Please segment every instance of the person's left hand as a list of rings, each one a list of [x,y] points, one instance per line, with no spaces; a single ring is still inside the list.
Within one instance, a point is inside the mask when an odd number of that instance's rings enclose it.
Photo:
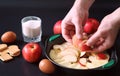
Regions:
[[[88,15],[89,14],[87,9],[83,9],[83,8],[76,9],[76,7],[72,7],[72,8],[68,13],[64,19],[63,19],[62,23],[61,27],[62,25],[62,35],[65,40],[69,42],[72,42],[72,37],[75,33],[76,35],[79,39],[82,38],[83,28],[83,24],[84,26],[86,19],[87,21]]]

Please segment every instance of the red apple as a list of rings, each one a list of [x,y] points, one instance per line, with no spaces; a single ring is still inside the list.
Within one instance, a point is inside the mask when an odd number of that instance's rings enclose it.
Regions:
[[[31,63],[39,61],[40,57],[42,54],[42,49],[39,44],[33,42],[29,42],[31,43],[28,43],[23,47],[22,52],[23,58],[27,61]]]
[[[93,49],[91,47],[86,45],[87,44],[82,44],[81,49],[81,51],[91,51]]]
[[[92,33],[96,32],[99,26],[99,21],[94,18],[88,18],[88,19],[85,24],[84,27],[84,32],[88,34],[92,34]]]
[[[53,29],[54,34],[61,34],[61,24],[62,20],[59,20],[54,24]]]

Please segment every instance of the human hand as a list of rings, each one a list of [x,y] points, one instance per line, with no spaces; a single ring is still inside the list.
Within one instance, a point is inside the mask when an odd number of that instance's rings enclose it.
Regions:
[[[118,10],[104,17],[100,24],[99,28],[98,29],[95,34],[92,35],[88,40],[86,44],[89,46],[94,46],[95,44],[95,48],[93,50],[96,52],[100,52],[108,49],[112,47],[114,43],[118,32],[120,27],[120,7],[119,9],[119,13]]]
[[[83,26],[88,16],[88,11],[83,9],[79,9],[81,10],[78,14],[78,10],[77,10],[73,8],[70,10],[70,11],[63,20],[62,23],[62,34],[65,40],[69,42],[71,42],[72,37],[75,33],[78,38],[82,38],[83,29],[82,24]]]
[[[82,27],[85,23],[88,17],[89,12],[88,14],[88,12],[89,8],[94,1],[95,0],[88,0],[90,1],[86,0],[76,0],[75,3],[68,13],[62,21],[62,26],[61,24],[62,28],[62,35],[65,40],[69,42],[73,41],[72,40],[72,37],[75,33],[76,35],[79,39],[82,38],[83,31],[83,27]]]

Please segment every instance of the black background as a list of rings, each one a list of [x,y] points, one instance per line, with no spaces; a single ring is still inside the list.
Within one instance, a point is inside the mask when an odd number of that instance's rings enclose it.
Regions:
[[[74,0],[0,0],[0,36],[5,32],[10,30],[14,31],[17,35],[17,42],[14,44],[17,44],[21,50],[26,43],[23,42],[21,28],[21,19],[26,16],[34,15],[40,17],[42,20],[42,25],[43,35],[42,42],[40,43],[43,49],[44,49],[44,42],[48,36],[54,35],[52,29],[55,22],[60,19],[63,19],[72,6],[74,2]],[[0,62],[0,76],[50,76],[46,74],[45,74],[40,71],[38,67],[38,63],[34,64],[27,63],[22,57],[22,53],[20,56],[11,61],[6,63],[2,62]],[[99,19],[97,20],[101,21],[103,17],[112,12],[118,7],[120,7],[120,0],[96,0],[95,2],[90,9],[90,12],[89,17],[93,17]],[[94,73],[93,76],[109,75],[110,76],[118,76],[120,71],[120,63],[119,63],[111,70],[110,70],[100,73]],[[59,72],[59,71],[51,75],[56,76],[71,76],[71,75],[71,74],[64,72]],[[120,58],[119,50],[120,52],[120,40],[119,35],[116,40],[117,53],[119,56]],[[90,76],[90,74],[89,74],[85,73],[83,74],[79,74],[77,75]],[[1,40],[0,43],[2,43]]]

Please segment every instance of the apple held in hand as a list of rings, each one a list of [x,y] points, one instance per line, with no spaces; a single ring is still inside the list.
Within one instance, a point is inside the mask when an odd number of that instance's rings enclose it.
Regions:
[[[80,49],[79,44],[82,44],[80,43],[84,40],[82,39],[78,39],[76,35],[73,35],[72,39],[72,43],[75,47]]]
[[[88,47],[85,43],[81,45],[81,51],[91,51],[92,49],[89,45]]]
[[[88,19],[85,24],[84,27],[84,32],[88,34],[92,34],[92,33],[96,32],[99,26],[99,21],[94,18],[88,18]]]
[[[61,34],[61,24],[62,20],[59,20],[54,24],[53,29],[54,34]]]
[[[27,44],[23,47],[22,52],[23,58],[27,61],[31,63],[39,61],[40,57],[42,54],[42,49],[39,44],[32,42],[31,42]]]
[[[72,40],[72,44],[81,51],[92,51],[93,48],[91,46],[87,46],[86,43],[86,42],[88,38],[85,36],[84,35],[83,39],[78,39],[76,35],[73,35]]]

